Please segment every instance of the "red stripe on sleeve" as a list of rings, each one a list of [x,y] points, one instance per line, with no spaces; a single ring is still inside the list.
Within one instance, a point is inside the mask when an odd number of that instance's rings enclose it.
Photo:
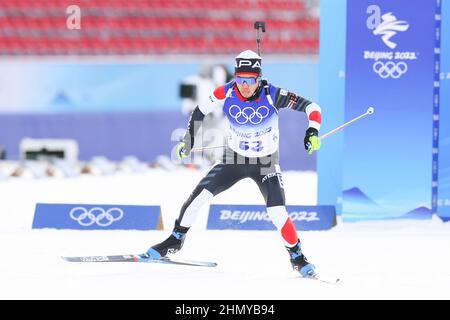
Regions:
[[[321,121],[321,113],[318,111],[313,111],[309,116],[309,120],[318,122],[320,125]]]
[[[225,87],[223,86],[216,88],[214,92],[214,96],[218,99],[221,100],[225,99],[226,94],[225,91]]]

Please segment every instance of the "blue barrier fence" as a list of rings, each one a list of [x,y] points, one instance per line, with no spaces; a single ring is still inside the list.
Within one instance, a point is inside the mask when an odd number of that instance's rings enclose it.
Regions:
[[[133,155],[142,161],[153,161],[160,155],[170,156],[172,150],[177,143],[172,135],[177,128],[182,133],[186,128],[188,118],[177,111],[168,112],[102,113],[27,114],[0,114],[0,144],[5,147],[8,159],[16,160],[20,158],[19,147],[20,140],[25,137],[37,138],[54,138],[75,139],[79,145],[79,160],[89,160],[95,156],[104,156],[111,160],[121,160],[126,156]],[[307,123],[306,114],[290,110],[281,110],[280,115],[280,147],[281,165],[284,170],[307,170],[314,171],[316,167],[316,156],[307,154],[303,146],[303,139]]]

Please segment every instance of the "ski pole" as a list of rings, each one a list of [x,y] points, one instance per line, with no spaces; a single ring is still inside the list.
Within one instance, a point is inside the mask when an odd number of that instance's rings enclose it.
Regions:
[[[374,113],[374,109],[373,107],[369,107],[365,113],[349,121],[338,127],[319,137],[320,141],[321,140],[341,130],[349,125],[366,116]],[[219,146],[213,146],[205,147],[194,148],[190,151],[192,152],[200,152],[206,150],[226,147],[226,145],[221,145]]]
[[[321,140],[341,130],[349,125],[366,116],[374,113],[374,109],[373,107],[369,107],[365,113],[347,122],[340,126],[321,136],[318,138]]]

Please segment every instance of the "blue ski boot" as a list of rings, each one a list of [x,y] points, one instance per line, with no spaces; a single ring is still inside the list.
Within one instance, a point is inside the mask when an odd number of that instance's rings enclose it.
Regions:
[[[293,248],[286,247],[290,255],[290,261],[292,266],[294,270],[298,271],[303,277],[314,277],[315,275],[315,266],[307,261],[306,257],[304,255],[301,250],[300,244],[300,240]]]
[[[179,251],[183,246],[187,231],[190,229],[179,225],[176,220],[175,226],[171,235],[164,241],[158,244],[153,246],[144,253],[143,257],[151,259],[160,259],[168,254],[173,254]]]

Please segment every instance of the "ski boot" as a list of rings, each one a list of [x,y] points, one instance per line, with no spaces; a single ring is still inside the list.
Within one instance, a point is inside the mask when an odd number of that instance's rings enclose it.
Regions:
[[[176,220],[175,225],[171,235],[164,241],[158,244],[153,246],[147,250],[147,252],[142,255],[143,258],[152,259],[160,259],[168,254],[173,254],[179,251],[183,246],[187,231],[190,229],[179,225]]]
[[[315,275],[315,266],[307,261],[306,257],[304,255],[301,250],[300,244],[299,240],[295,246],[290,248],[286,247],[290,255],[290,261],[292,266],[294,270],[299,272],[303,277],[314,277]]]

